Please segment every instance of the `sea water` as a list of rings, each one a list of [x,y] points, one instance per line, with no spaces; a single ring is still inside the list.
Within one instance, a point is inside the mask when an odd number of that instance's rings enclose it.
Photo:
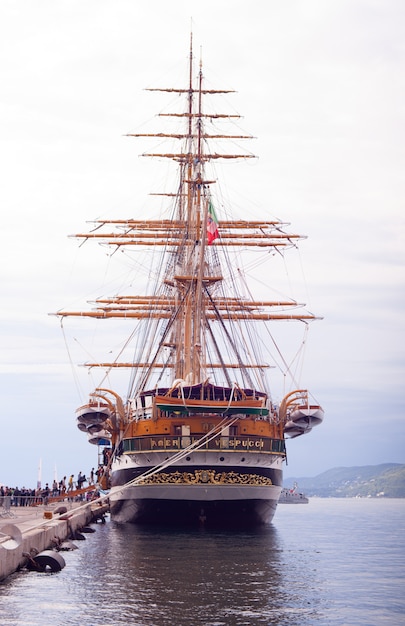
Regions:
[[[147,529],[129,525],[120,526],[110,522],[94,525],[95,533],[86,535],[86,541],[76,541],[77,550],[64,554],[66,567],[59,573],[18,572],[0,584],[0,624],[7,626],[113,626],[122,625],[153,626],[249,626],[270,624],[287,626],[338,625],[405,625],[405,500],[377,499],[311,499],[307,505],[279,505],[273,523],[267,527],[249,531],[229,532],[205,529]]]

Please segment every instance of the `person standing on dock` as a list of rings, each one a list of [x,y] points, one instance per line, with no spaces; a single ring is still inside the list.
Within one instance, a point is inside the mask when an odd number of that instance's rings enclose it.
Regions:
[[[45,487],[42,491],[41,495],[43,500],[43,502],[46,506],[48,504],[48,500],[50,495],[50,489],[48,483],[46,483]]]
[[[77,478],[77,487],[78,489],[82,489],[83,487],[83,483],[87,480],[85,475],[82,475],[82,474],[80,471]]]

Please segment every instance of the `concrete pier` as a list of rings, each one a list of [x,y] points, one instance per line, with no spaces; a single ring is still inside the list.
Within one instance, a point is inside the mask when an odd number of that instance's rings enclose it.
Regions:
[[[109,509],[108,505],[101,502],[65,502],[48,505],[42,505],[35,507],[11,507],[7,516],[0,517],[0,580],[3,580],[26,565],[28,560],[26,555],[39,553],[51,548],[68,538],[75,532],[103,516]],[[57,512],[61,507],[66,508],[66,512],[61,513]]]

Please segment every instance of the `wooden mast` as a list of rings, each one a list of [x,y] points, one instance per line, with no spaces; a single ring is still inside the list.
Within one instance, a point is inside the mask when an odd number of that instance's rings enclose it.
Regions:
[[[176,325],[179,330],[175,333],[177,338],[176,351],[177,356],[175,373],[176,378],[183,379],[190,375],[192,370],[193,317],[192,312],[193,294],[192,289],[193,283],[185,281],[184,274],[192,274],[194,269],[192,264],[193,256],[193,246],[197,235],[196,231],[194,201],[194,190],[191,185],[193,177],[193,162],[194,158],[193,133],[193,58],[192,37],[191,33],[190,38],[189,69],[188,113],[187,160],[187,202],[187,221],[186,225],[187,239],[187,245],[186,260],[183,255],[182,274],[175,282],[175,288],[184,293],[184,315],[177,316]],[[184,269],[184,262],[188,265]],[[181,327],[183,321],[183,333]],[[183,180],[180,189],[184,184]]]

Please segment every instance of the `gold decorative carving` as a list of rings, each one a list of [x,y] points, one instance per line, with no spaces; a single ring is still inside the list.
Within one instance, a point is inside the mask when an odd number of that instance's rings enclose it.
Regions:
[[[234,471],[226,472],[217,472],[211,469],[205,469],[201,470],[194,470],[194,472],[181,472],[177,471],[171,473],[159,472],[149,477],[142,480],[137,484],[181,484],[185,485],[190,484],[212,484],[219,485],[234,484],[260,486],[269,486],[273,484],[270,478],[255,474],[242,474]]]

